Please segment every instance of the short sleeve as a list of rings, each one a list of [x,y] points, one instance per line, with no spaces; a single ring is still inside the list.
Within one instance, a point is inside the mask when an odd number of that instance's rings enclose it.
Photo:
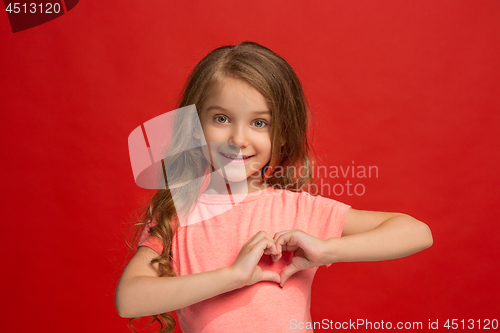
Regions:
[[[159,254],[161,254],[163,249],[163,245],[161,241],[156,237],[149,234],[150,226],[150,224],[147,224],[144,228],[138,243],[138,247],[142,246],[146,246],[152,249]]]
[[[305,215],[303,219],[307,224],[303,230],[320,239],[325,240],[336,237],[341,237],[347,214],[350,208],[350,206],[332,199],[319,196],[313,196],[307,193],[301,199],[300,207]],[[332,266],[329,263],[327,267]]]

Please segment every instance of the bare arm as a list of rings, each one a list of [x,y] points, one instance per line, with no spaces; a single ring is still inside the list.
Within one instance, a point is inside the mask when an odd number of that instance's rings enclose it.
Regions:
[[[433,241],[431,232],[427,225],[405,214],[365,211],[350,209],[347,215],[342,236],[323,240],[296,229],[276,233],[274,239],[279,253],[273,256],[273,260],[277,260],[282,256],[281,251],[290,251],[295,253],[291,263],[281,273],[281,286],[284,286],[289,277],[299,271],[327,264],[338,262],[371,261],[387,260],[407,256],[430,247]]]
[[[350,209],[347,216],[342,237],[338,238],[332,238],[326,241],[324,251],[324,256],[323,260],[330,263],[339,262],[366,261],[373,261],[393,259],[407,256],[425,249],[429,247],[433,244],[432,234],[428,226],[412,217],[404,214],[365,211]]]
[[[126,267],[121,277],[116,290],[115,299],[116,308],[120,316],[125,318],[148,316],[172,311],[238,288],[238,282],[229,269],[225,268],[213,271],[177,277],[159,277],[157,263],[153,267],[150,262],[158,254],[153,250],[147,247],[139,247],[137,252]]]
[[[147,247],[140,247],[123,272],[117,287],[115,297],[115,303],[119,316],[127,318],[133,318],[153,315],[173,311],[224,293],[261,281],[274,281],[279,283],[279,275],[271,271],[262,271],[257,264],[265,251],[277,252],[271,237],[264,232],[259,232],[246,243],[243,247],[234,263],[229,267],[207,272],[175,277],[159,277],[158,264],[151,266],[151,260],[158,256],[155,251]]]

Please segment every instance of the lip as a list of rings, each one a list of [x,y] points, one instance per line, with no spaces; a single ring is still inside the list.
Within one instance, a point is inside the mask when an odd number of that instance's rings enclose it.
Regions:
[[[254,155],[242,155],[243,158],[246,158],[247,159],[231,159],[223,155],[225,155],[234,157],[238,157],[240,155],[225,153],[224,154],[221,152],[219,153],[223,160],[224,160],[230,163],[239,164],[247,163],[247,162],[251,160]],[[245,157],[250,157],[248,158]]]

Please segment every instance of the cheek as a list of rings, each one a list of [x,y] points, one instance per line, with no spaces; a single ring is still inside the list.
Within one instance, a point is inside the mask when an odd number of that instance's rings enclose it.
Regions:
[[[224,133],[219,129],[217,129],[211,126],[205,126],[204,129],[204,135],[207,142],[219,142],[223,141]]]
[[[258,146],[261,153],[271,153],[271,141],[270,137],[266,136],[266,137],[259,138]]]

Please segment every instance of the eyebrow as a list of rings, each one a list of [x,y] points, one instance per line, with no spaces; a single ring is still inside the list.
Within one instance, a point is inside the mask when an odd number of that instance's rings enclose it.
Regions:
[[[207,108],[206,111],[218,110],[228,112],[228,110],[220,106],[215,105]],[[261,111],[253,111],[250,113],[259,114],[271,114],[271,111],[269,110],[263,110]]]

